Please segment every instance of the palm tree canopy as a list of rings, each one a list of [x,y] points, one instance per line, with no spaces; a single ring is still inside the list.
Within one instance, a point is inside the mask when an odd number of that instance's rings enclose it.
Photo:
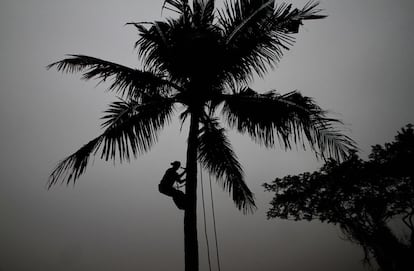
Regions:
[[[84,55],[71,55],[67,58],[48,65],[64,72],[81,72],[85,80],[96,79],[101,82],[110,81],[108,89],[121,96],[121,100],[111,103],[103,118],[104,132],[58,164],[50,176],[49,187],[59,182],[75,182],[85,170],[91,155],[100,154],[100,158],[123,161],[147,152],[156,143],[160,130],[169,123],[179,103],[187,109],[179,115],[184,122],[188,114],[197,114],[201,127],[198,133],[198,159],[202,166],[217,178],[224,188],[231,193],[238,209],[248,210],[254,207],[254,197],[245,183],[243,170],[219,121],[220,114],[230,128],[234,128],[242,134],[248,134],[254,141],[267,147],[274,147],[279,141],[287,150],[294,144],[307,142],[319,157],[345,158],[355,146],[353,141],[335,128],[341,121],[326,117],[326,113],[311,99],[296,91],[281,95],[272,90],[262,94],[248,87],[255,75],[262,76],[273,68],[282,55],[295,42],[293,37],[302,21],[323,18],[317,2],[309,2],[301,10],[286,4],[277,5],[273,0],[246,0],[226,1],[223,9],[216,9],[214,0],[166,0],[162,8],[176,12],[176,16],[163,21],[128,23],[137,27],[139,38],[135,45],[143,66],[140,70]]]

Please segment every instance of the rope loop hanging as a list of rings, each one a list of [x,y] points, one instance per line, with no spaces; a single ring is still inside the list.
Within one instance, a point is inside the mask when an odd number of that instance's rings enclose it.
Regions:
[[[211,263],[210,250],[208,236],[207,231],[206,212],[205,204],[204,191],[203,176],[202,171],[202,167],[200,163],[200,177],[201,187],[202,205],[203,210],[204,226],[204,230],[206,242],[207,249],[208,263],[209,267],[209,271],[211,271]]]
[[[218,270],[221,271],[220,259],[219,254],[219,248],[218,244],[217,231],[215,214],[215,210],[213,196],[212,187],[211,174],[209,174],[210,192],[211,199],[212,213],[214,230],[215,242],[216,250],[216,254],[217,260]]]
[[[202,172],[203,170],[201,164],[200,165],[200,177],[201,187],[202,205],[203,211],[204,225],[204,229],[206,241],[209,270],[211,271],[211,260],[209,243],[207,231],[207,225],[205,201],[204,189],[203,176]],[[212,213],[213,223],[214,233],[215,243],[216,255],[217,261],[218,271],[221,271],[218,240],[217,235],[217,231],[215,213],[215,209],[213,197],[212,184],[212,178],[210,173],[209,176],[209,183]]]

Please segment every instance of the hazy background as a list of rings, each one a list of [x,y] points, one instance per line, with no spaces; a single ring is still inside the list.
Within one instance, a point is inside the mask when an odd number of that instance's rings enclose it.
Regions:
[[[146,155],[128,164],[116,165],[97,160],[75,186],[57,186],[47,192],[46,185],[47,177],[57,162],[100,133],[100,117],[108,102],[114,100],[114,93],[106,93],[104,84],[95,88],[96,82],[82,82],[79,75],[63,75],[53,70],[47,71],[45,66],[69,53],[85,54],[133,66],[138,62],[133,46],[138,37],[134,28],[123,26],[126,22],[160,20],[162,1],[98,0],[1,0],[0,5],[0,143],[1,156],[0,171],[0,271],[99,270],[183,270],[183,213],[177,210],[170,199],[158,193],[157,184],[172,160],[185,160],[186,126],[180,134],[177,121],[165,129],[158,144]],[[324,20],[306,23],[297,37],[297,43],[283,58],[278,68],[264,80],[254,84],[257,89],[268,90],[274,88],[283,93],[296,89],[313,98],[324,108],[332,111],[347,124],[348,134],[360,144],[362,157],[367,157],[371,145],[391,141],[397,130],[409,122],[414,122],[413,99],[414,75],[412,66],[414,62],[413,0],[324,0],[321,5],[329,16]],[[298,150],[287,152],[280,149],[266,150],[252,143],[249,138],[230,133],[233,145],[244,167],[249,186],[255,193],[259,209],[254,215],[244,216],[237,210],[228,195],[215,184],[214,191],[222,270],[274,270],[291,271],[334,270],[338,271],[361,270],[362,251],[359,247],[340,239],[340,231],[335,227],[314,222],[293,222],[265,219],[272,194],[263,192],[261,184],[274,178],[316,169],[321,165],[311,153]],[[207,270],[203,228],[199,225],[200,270]],[[294,5],[303,6],[307,1],[294,0]]]

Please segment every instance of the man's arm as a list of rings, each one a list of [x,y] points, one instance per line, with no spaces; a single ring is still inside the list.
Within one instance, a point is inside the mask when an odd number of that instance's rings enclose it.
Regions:
[[[185,182],[186,181],[184,177],[184,179],[180,179],[182,178],[185,173],[186,175],[186,171],[184,168],[184,171],[182,173],[178,174],[177,182],[180,183],[180,184]]]

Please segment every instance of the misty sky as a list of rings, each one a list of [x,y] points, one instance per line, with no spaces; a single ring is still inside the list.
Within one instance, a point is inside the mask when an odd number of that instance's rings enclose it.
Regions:
[[[157,184],[172,160],[185,161],[187,126],[181,132],[177,120],[162,132],[159,143],[147,154],[128,164],[115,165],[97,159],[75,186],[57,186],[47,192],[46,185],[47,177],[57,162],[100,133],[101,114],[116,95],[104,91],[106,86],[80,80],[80,75],[67,75],[45,69],[46,65],[71,53],[85,54],[135,67],[139,64],[133,45],[138,38],[135,29],[123,25],[132,21],[151,21],[161,18],[161,0],[99,0],[1,0],[0,5],[0,148],[1,152],[0,175],[0,271],[103,270],[183,270],[183,213],[175,208],[171,200],[158,192]],[[329,18],[304,24],[293,48],[287,52],[275,71],[262,80],[255,81],[254,87],[259,90],[275,89],[282,93],[298,89],[305,95],[313,97],[321,106],[346,123],[346,133],[359,143],[362,158],[367,156],[371,145],[392,140],[397,130],[409,122],[414,123],[414,67],[413,0],[325,0],[320,3]],[[248,185],[255,194],[259,210],[253,215],[245,216],[236,209],[229,196],[214,184],[217,223],[223,271],[271,270],[292,271],[334,270],[338,271],[361,270],[362,251],[359,247],[341,239],[339,228],[314,222],[291,222],[279,220],[266,220],[265,213],[272,195],[263,191],[262,184],[275,178],[317,169],[321,164],[312,153],[300,149],[287,152],[278,148],[267,150],[251,142],[249,138],[229,132],[235,150],[244,168]],[[200,270],[208,270],[201,215],[199,211]],[[303,6],[307,1],[294,0],[293,5]]]

